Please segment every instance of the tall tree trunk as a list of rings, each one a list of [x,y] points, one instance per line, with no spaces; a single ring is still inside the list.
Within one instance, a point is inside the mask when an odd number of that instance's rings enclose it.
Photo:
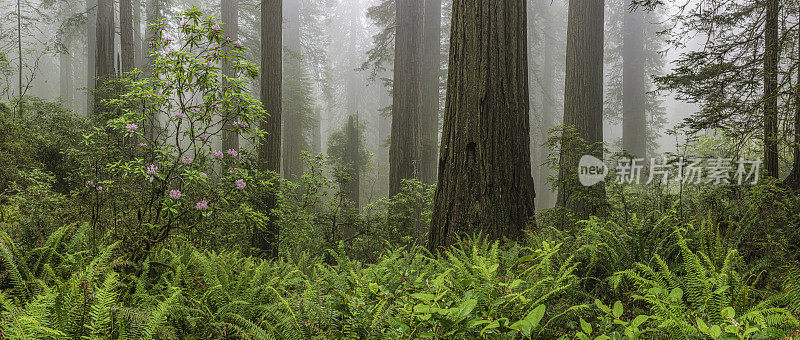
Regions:
[[[266,133],[259,146],[258,155],[262,170],[280,173],[281,155],[281,114],[282,58],[282,0],[262,0],[261,5],[261,73],[260,77],[261,99],[263,106],[269,116],[260,125],[260,129]],[[254,230],[250,244],[268,258],[278,258],[278,251],[279,229],[272,210],[277,208],[277,198],[276,194],[270,194],[265,203],[265,209],[270,217],[265,230]]]
[[[87,16],[86,28],[87,40],[87,68],[86,83],[87,93],[86,102],[87,114],[91,115],[93,113],[94,103],[94,91],[96,87],[96,68],[96,62],[97,41],[96,37],[97,31],[97,0],[87,0],[86,4]]]
[[[454,0],[446,104],[442,140],[439,159],[438,184],[435,196],[428,247],[433,250],[453,243],[461,236],[479,233],[494,239],[504,238],[517,239],[523,234],[523,229],[534,215],[534,188],[530,161],[528,72],[525,1],[511,0]]]
[[[392,123],[390,153],[389,193],[392,197],[401,191],[403,179],[421,179],[420,163],[421,159],[421,124],[422,67],[423,45],[422,41],[423,21],[423,6],[422,1],[414,0],[398,0],[396,4],[396,24],[393,92]]]
[[[98,0],[97,5],[96,47],[95,60],[96,92],[96,98],[94,108],[94,113],[98,114],[105,111],[105,106],[102,100],[110,98],[113,93],[112,83],[111,80],[115,75],[114,61],[115,57],[114,47],[114,36],[115,32],[114,19],[114,4],[113,0]]]
[[[59,55],[60,75],[60,86],[59,90],[61,99],[69,109],[74,109],[73,100],[73,79],[72,60],[68,46],[68,40],[63,33],[58,36],[61,46]]]
[[[322,139],[321,122],[322,118],[321,114],[321,110],[318,106],[314,110],[314,116],[312,134],[312,152],[315,156],[323,152],[322,147]]]
[[[161,23],[163,19],[162,0],[147,0],[146,15],[146,31],[145,40],[143,41],[144,53],[144,60],[142,66],[142,76],[149,77],[153,71],[153,67],[155,56],[151,55],[151,51],[148,43],[153,40],[157,35],[157,29],[150,26]],[[147,118],[148,120],[145,125],[145,132],[149,139],[155,139],[159,126],[160,126],[158,114],[154,113],[153,115]]]
[[[794,126],[793,163],[792,171],[785,181],[786,185],[796,191],[800,191],[800,61],[795,64],[797,71],[795,89],[795,99]],[[797,32],[798,39],[795,53],[798,60],[800,60],[800,28]]]
[[[778,171],[778,142],[777,138],[778,126],[778,67],[779,51],[780,47],[778,39],[779,21],[779,13],[780,5],[779,0],[767,0],[766,5],[766,21],[764,30],[765,41],[764,64],[764,164],[766,176],[777,178],[779,174]]]
[[[644,43],[644,12],[640,10],[629,11],[629,3],[624,3],[624,7],[623,66],[623,150],[639,158],[645,158],[647,147],[647,134],[646,103]]]
[[[574,135],[565,132],[560,153],[558,206],[572,210],[577,216],[583,218],[600,213],[605,204],[605,190],[601,183],[588,188],[582,187],[577,178],[578,162],[584,151],[599,159],[603,159],[603,58],[604,36],[604,0],[570,0],[568,18],[564,112],[564,126],[568,129],[573,129]],[[582,139],[588,145],[588,150],[581,150],[571,145],[575,137]]]
[[[141,69],[144,63],[144,57],[142,36],[141,27],[141,14],[142,4],[140,0],[132,0],[132,11],[133,20],[132,25],[133,29],[134,59],[134,64],[136,68]]]
[[[425,0],[424,17],[423,50],[423,74],[421,119],[422,149],[420,169],[422,181],[427,184],[434,184],[436,179],[438,148],[439,116],[439,83],[441,36],[441,23],[442,5],[441,0]]]
[[[224,24],[225,36],[232,41],[238,41],[238,0],[221,0],[221,19]],[[222,116],[223,122],[222,150],[239,150],[239,136],[233,125],[233,121],[235,117],[235,103],[231,104]],[[236,77],[232,63],[225,61],[222,65],[222,73],[223,77],[232,78]],[[225,50],[226,53],[230,53],[231,48],[227,47]],[[225,82],[223,82],[225,87],[229,85]]]
[[[120,0],[120,32],[121,54],[121,70],[124,77],[135,68],[134,34],[134,28],[132,0]]]
[[[287,0],[283,3],[284,18],[286,25],[284,32],[285,59],[284,72],[284,97],[282,109],[284,122],[283,130],[283,172],[285,179],[296,180],[300,178],[303,170],[301,154],[303,148],[306,143],[301,120],[301,115],[306,114],[298,109],[301,96],[299,95],[302,72],[301,56],[302,48],[300,41],[300,0]]]
[[[552,13],[549,9],[550,2],[548,1],[546,16],[547,20],[544,26],[546,30],[543,35],[544,43],[544,60],[542,74],[542,124],[540,131],[542,138],[541,142],[544,143],[549,137],[550,132],[556,125],[556,104],[555,83],[556,53],[557,47],[553,38],[552,23]],[[537,198],[541,198],[542,207],[553,207],[556,202],[556,198],[555,193],[550,184],[548,179],[550,175],[556,175],[547,167],[541,167],[549,155],[550,149],[539,144],[540,156],[537,160],[536,172],[541,180],[537,184]]]
[[[345,184],[346,197],[353,203],[354,207],[358,209],[360,206],[360,170],[359,166],[360,160],[360,134],[357,115],[351,115],[348,119],[346,130],[347,140],[344,163],[351,175],[350,180]]]

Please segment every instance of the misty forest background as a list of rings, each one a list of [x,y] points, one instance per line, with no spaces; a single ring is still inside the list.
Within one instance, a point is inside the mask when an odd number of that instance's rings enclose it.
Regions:
[[[366,338],[515,339],[800,339],[800,0],[244,0],[2,0],[0,12],[0,339],[273,339]],[[622,183],[613,168],[606,181],[586,188],[578,182],[578,161],[585,154],[613,163],[638,158],[668,165],[667,175],[649,183]],[[727,176],[730,181],[683,181],[684,159],[705,159],[707,176]],[[736,183],[737,161],[762,159],[757,182]]]

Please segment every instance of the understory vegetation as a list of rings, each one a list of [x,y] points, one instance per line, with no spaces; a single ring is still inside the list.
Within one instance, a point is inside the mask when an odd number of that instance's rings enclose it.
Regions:
[[[36,140],[39,150],[63,150],[61,167],[51,167],[39,157],[21,158],[4,173],[0,239],[0,337],[11,339],[111,338],[164,339],[462,338],[613,339],[772,339],[797,336],[800,295],[798,196],[772,181],[747,188],[712,187],[678,193],[663,188],[608,185],[609,213],[605,217],[567,223],[558,209],[541,210],[521,241],[489,241],[477,234],[433,253],[424,247],[425,229],[429,222],[433,189],[410,180],[401,194],[357,210],[341,195],[339,166],[322,156],[307,156],[308,171],[294,184],[268,175],[251,175],[244,190],[228,189],[208,210],[160,201],[153,204],[168,214],[175,208],[179,220],[161,240],[149,239],[154,225],[123,223],[112,218],[125,206],[132,212],[153,207],[132,205],[139,189],[114,178],[88,184],[86,177],[98,173],[80,159],[92,122],[52,108],[54,104],[30,101],[31,110],[40,110],[42,121],[64,121],[70,124],[15,130],[0,145],[4,154],[29,146],[20,140]],[[255,256],[247,241],[253,227],[267,218],[248,206],[269,193],[277,194],[280,202],[275,212],[281,232],[280,259],[271,261]],[[3,126],[34,126],[3,112]],[[152,242],[148,252],[131,246],[132,242]],[[108,143],[101,146],[109,152],[128,146]],[[253,171],[242,157],[241,172]],[[163,199],[174,201],[166,186]],[[149,185],[159,180],[137,179]],[[223,206],[225,200],[241,202]]]

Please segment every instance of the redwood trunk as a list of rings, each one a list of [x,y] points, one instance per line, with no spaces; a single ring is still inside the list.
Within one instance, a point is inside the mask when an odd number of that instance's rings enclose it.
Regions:
[[[262,104],[269,117],[260,123],[260,127],[266,134],[262,140],[259,149],[259,159],[262,170],[280,172],[281,156],[281,96],[282,74],[282,0],[263,0],[261,4],[261,68],[260,83]],[[271,193],[264,204],[270,218],[265,229],[258,229],[254,230],[251,241],[252,246],[260,251],[265,256],[269,258],[277,258],[278,252],[279,229],[271,210],[277,207],[277,196]]]
[[[400,193],[403,179],[421,179],[420,166],[422,146],[421,139],[421,123],[422,67],[423,45],[422,40],[423,18],[423,6],[422,1],[414,0],[398,0],[396,4],[396,26],[392,118],[391,142],[389,154],[390,163],[389,184],[389,194],[393,196]]]
[[[778,178],[778,142],[777,138],[778,124],[778,75],[779,43],[778,39],[779,15],[779,0],[768,0],[766,6],[765,41],[764,64],[764,164],[766,175],[774,178]]]
[[[578,183],[577,172],[578,162],[585,152],[599,159],[603,159],[603,58],[604,36],[604,0],[571,0],[569,4],[566,59],[565,97],[564,102],[564,127],[573,130],[574,135],[565,133],[560,152],[558,207],[566,208],[574,212],[579,219],[598,214],[605,205],[605,192],[602,183],[587,188]],[[579,150],[570,144],[575,136],[585,141],[588,150]]]
[[[644,14],[641,10],[629,11],[627,2],[625,4],[623,50],[623,149],[635,157],[646,158],[647,142],[646,105],[645,98],[646,94],[644,48]]]
[[[438,141],[439,123],[439,83],[440,61],[442,0],[425,0],[424,17],[423,50],[423,73],[421,118],[422,148],[420,169],[422,181],[427,184],[434,184],[436,180],[437,162],[439,139]]]
[[[454,243],[462,236],[480,233],[492,239],[504,238],[517,239],[534,216],[534,188],[530,162],[528,70],[526,31],[526,1],[508,0],[454,0],[453,7],[450,58],[446,105],[439,161],[438,184],[435,196],[429,244],[431,250]]]
[[[238,0],[222,0],[221,5],[221,19],[224,24],[223,27],[225,31],[225,37],[229,37],[231,41],[238,41]],[[236,103],[232,103],[227,108],[222,117],[223,123],[222,150],[239,150],[239,137],[233,125]],[[231,61],[226,61],[222,63],[222,73],[224,77],[231,78],[235,78],[236,74]],[[232,48],[228,47],[224,49],[226,53],[230,53]],[[230,84],[224,83],[224,87]]]

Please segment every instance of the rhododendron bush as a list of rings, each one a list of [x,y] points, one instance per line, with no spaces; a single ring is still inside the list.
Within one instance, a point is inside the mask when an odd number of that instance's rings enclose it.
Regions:
[[[178,15],[174,28],[164,22],[153,26],[154,36],[148,43],[153,63],[151,73],[133,72],[119,81],[123,94],[106,103],[114,110],[106,128],[86,137],[83,162],[87,171],[85,197],[93,212],[93,224],[132,249],[144,256],[147,251],[176,231],[188,233],[215,233],[215,229],[203,230],[202,225],[227,225],[233,228],[247,224],[243,211],[248,209],[248,192],[254,188],[250,184],[254,174],[254,151],[263,132],[257,128],[258,122],[267,115],[259,103],[247,93],[252,79],[257,76],[257,68],[243,57],[244,45],[226,36],[221,24],[211,17],[204,16],[195,8]],[[228,133],[237,133],[244,148],[224,150],[220,148],[222,138]],[[230,77],[222,72],[222,64],[229,65],[235,76]],[[104,153],[96,152],[102,144],[111,144]],[[211,218],[214,223],[204,223]]]

